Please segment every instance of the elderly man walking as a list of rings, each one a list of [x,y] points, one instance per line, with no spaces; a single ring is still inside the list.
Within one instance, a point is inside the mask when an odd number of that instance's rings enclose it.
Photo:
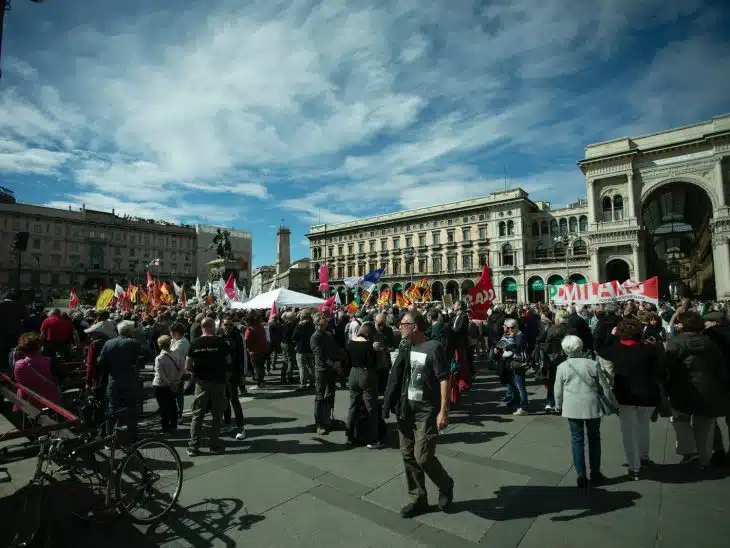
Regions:
[[[232,363],[228,345],[225,340],[215,334],[215,321],[211,318],[205,318],[201,323],[202,335],[191,344],[190,349],[186,362],[186,366],[195,376],[195,398],[192,404],[191,436],[187,450],[187,454],[192,457],[200,455],[203,421],[209,408],[212,414],[209,448],[211,453],[221,453],[224,449],[219,440],[223,415],[226,404],[226,379],[232,377],[230,367]]]
[[[126,320],[116,325],[119,336],[108,340],[104,345],[97,361],[97,368],[108,376],[106,394],[108,405],[108,413],[113,414],[123,410],[118,419],[126,425],[130,441],[136,439],[137,433],[137,412],[139,400],[139,382],[138,363],[140,359],[149,360],[153,358],[150,349],[140,343],[136,338],[136,330],[134,322]]]
[[[316,319],[316,330],[309,341],[314,356],[315,368],[315,424],[319,435],[327,435],[331,429],[331,421],[334,405],[336,386],[336,376],[340,369],[340,355],[333,336],[327,329],[327,315],[319,314]]]

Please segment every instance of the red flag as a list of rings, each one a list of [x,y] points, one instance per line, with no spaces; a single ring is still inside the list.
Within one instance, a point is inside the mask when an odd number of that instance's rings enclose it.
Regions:
[[[228,298],[233,302],[236,298],[236,286],[234,278],[233,273],[231,273],[228,278],[224,286],[224,291]]]
[[[70,290],[68,306],[70,308],[74,308],[78,306],[80,302],[80,301],[74,288]]]
[[[277,309],[276,302],[272,302],[272,307],[269,314],[268,322],[271,323],[276,316],[277,314]]]
[[[487,311],[490,307],[495,298],[495,294],[491,277],[491,272],[488,265],[484,265],[481,277],[475,286],[468,292],[466,297],[471,307],[472,315],[473,319],[486,319],[487,315]]]
[[[319,305],[318,306],[318,311],[322,312],[326,309],[330,309],[330,310],[334,307],[335,303],[335,295],[334,295],[325,300],[325,302]]]

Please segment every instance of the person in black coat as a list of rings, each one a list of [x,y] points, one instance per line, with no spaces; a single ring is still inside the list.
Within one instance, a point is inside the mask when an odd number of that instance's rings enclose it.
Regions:
[[[569,328],[573,330],[582,341],[584,350],[588,352],[594,352],[594,344],[593,335],[587,322],[578,314],[575,306],[572,305],[568,307],[568,316],[566,319],[566,323]]]
[[[613,391],[619,406],[619,416],[625,453],[628,464],[629,479],[638,480],[641,467],[652,464],[649,456],[650,442],[650,422],[654,410],[661,405],[662,400],[664,375],[660,360],[662,345],[642,343],[644,326],[638,318],[630,317],[621,320],[616,328],[616,340],[612,346],[604,349],[604,367],[609,376],[613,378]]]
[[[617,314],[618,308],[615,303],[608,303],[603,306],[603,309],[599,315],[593,334],[593,350],[601,357],[603,349],[612,346],[615,338],[612,334],[613,329],[617,326],[620,319]]]
[[[723,311],[712,311],[703,315],[702,318],[705,324],[705,333],[720,346],[725,356],[730,355],[730,326],[728,326],[728,321],[727,314]],[[716,465],[730,464],[730,461],[726,452],[721,429],[717,423],[719,418],[715,426],[713,448],[714,453],[712,459],[712,463]],[[730,415],[725,415],[725,422],[730,432]]]

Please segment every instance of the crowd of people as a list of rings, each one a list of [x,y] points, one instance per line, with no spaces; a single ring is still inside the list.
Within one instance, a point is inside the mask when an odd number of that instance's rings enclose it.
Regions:
[[[721,466],[727,459],[717,420],[730,416],[730,326],[724,304],[681,301],[675,308],[667,302],[658,307],[634,301],[593,306],[493,305],[485,320],[475,319],[464,300],[446,311],[441,303],[414,304],[406,309],[365,304],[354,315],[341,308],[314,310],[283,309],[275,312],[233,310],[223,305],[163,306],[152,314],[53,310],[45,318],[34,312],[26,317],[9,363],[19,383],[53,401],[60,401],[59,385],[67,373],[58,361],[81,357],[85,389],[113,413],[123,409],[122,419],[133,439],[136,435],[141,390],[140,373],[146,363],[154,362],[153,386],[163,434],[172,434],[183,422],[184,394],[193,394],[188,455],[195,458],[205,444],[211,453],[224,452],[223,435],[246,440],[245,419],[239,395],[266,389],[267,382],[314,394],[313,431],[324,436],[342,428],[346,443],[379,450],[386,438],[385,420],[394,413],[411,501],[401,512],[405,518],[421,514],[427,507],[425,475],[438,487],[440,507],[446,511],[453,498],[454,482],[435,456],[437,434],[449,424],[449,411],[479,372],[476,364],[488,364],[504,387],[504,404],[517,418],[537,411],[527,397],[528,376],[544,384],[545,412],[568,419],[578,488],[584,489],[606,480],[601,471],[600,418],[618,413],[630,479],[639,479],[642,468],[653,465],[649,452],[650,422],[661,416],[671,417],[682,462]],[[345,422],[334,419],[334,403],[338,385],[349,390],[350,408]],[[209,412],[212,420],[208,440],[203,444],[203,420]],[[587,437],[588,467],[584,458]]]

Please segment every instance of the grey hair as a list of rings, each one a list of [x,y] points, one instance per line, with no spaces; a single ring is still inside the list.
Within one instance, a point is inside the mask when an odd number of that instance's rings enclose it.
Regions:
[[[509,318],[504,321],[504,326],[507,327],[519,327],[519,323],[516,319],[512,318]]]
[[[123,320],[117,324],[117,330],[120,336],[133,337],[135,336],[136,327],[134,322],[130,320]]]
[[[575,306],[573,305],[569,305],[567,308],[568,313],[569,315],[576,314],[577,311]]]
[[[578,336],[574,335],[566,335],[561,342],[561,347],[562,349],[568,357],[581,357],[583,350],[583,342]]]

